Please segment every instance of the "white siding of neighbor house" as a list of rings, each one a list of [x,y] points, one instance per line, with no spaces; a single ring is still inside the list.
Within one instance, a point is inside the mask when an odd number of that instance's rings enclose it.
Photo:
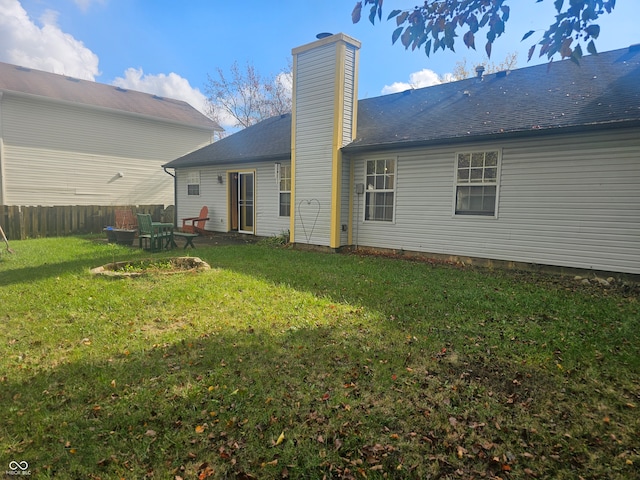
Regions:
[[[198,168],[184,168],[176,169],[178,203],[177,204],[177,215],[178,227],[182,224],[182,218],[193,217],[198,215],[202,207],[206,205],[209,211],[208,215],[210,219],[205,225],[205,229],[216,232],[230,232],[229,209],[229,172],[254,172],[255,192],[255,235],[264,237],[280,235],[290,228],[290,217],[279,217],[279,191],[275,176],[275,162],[257,162],[238,165],[206,166]],[[200,171],[200,196],[187,195],[187,176],[190,171]],[[218,183],[218,175],[222,175],[223,183]],[[282,165],[290,165],[290,162],[281,161]]]
[[[4,193],[6,205],[88,205],[173,204],[173,179],[160,167],[165,163],[210,143],[212,132],[201,128],[189,127],[109,110],[53,101],[31,96],[15,96],[5,93],[2,98],[2,117]]]
[[[640,274],[640,131],[636,130],[612,131],[579,135],[548,136],[543,138],[464,146],[464,151],[501,149],[501,172],[497,218],[487,218],[453,215],[455,147],[443,147],[355,157],[355,183],[364,182],[364,163],[367,158],[397,158],[395,219],[393,223],[363,221],[364,195],[354,196],[353,244],[466,257],[472,257],[588,269]]]

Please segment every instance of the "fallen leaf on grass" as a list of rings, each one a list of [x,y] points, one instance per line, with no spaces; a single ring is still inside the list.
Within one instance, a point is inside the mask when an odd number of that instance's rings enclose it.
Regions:
[[[154,430],[150,429],[145,432],[145,434],[146,436],[153,437],[157,435],[157,434]]]
[[[274,446],[277,446],[281,444],[285,439],[284,431],[281,432],[283,433],[281,433],[276,441]]]
[[[334,440],[334,444],[335,450],[339,450],[341,447],[343,443],[341,439],[337,437]]]
[[[202,464],[201,464],[198,469],[198,480],[203,480],[207,478],[212,476],[215,472],[213,468],[207,463],[206,462]]]
[[[278,459],[274,459],[274,460],[268,462],[264,462],[261,464],[261,468],[265,468],[267,466],[276,466],[278,463]]]
[[[205,431],[205,427],[202,425],[197,425],[195,428],[195,432],[198,433],[203,433]]]

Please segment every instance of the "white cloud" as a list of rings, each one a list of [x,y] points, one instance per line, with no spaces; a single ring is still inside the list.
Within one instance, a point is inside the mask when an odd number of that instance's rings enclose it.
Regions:
[[[0,61],[88,80],[93,80],[100,74],[98,68],[98,56],[71,35],[63,32],[57,25],[57,12],[48,9],[40,19],[41,26],[37,25],[28,15],[18,0],[0,0],[0,57]]]
[[[100,74],[98,67],[99,57],[71,35],[62,31],[58,25],[58,11],[46,10],[39,20],[39,25],[31,19],[18,0],[0,0],[0,61],[92,81]],[[130,68],[125,71],[124,77],[118,77],[112,83],[117,86],[185,101],[201,112],[206,113],[206,97],[196,88],[191,87],[187,80],[174,73],[153,75],[145,75],[141,69]],[[75,0],[76,5],[85,12],[92,4],[99,3],[103,4],[106,0]]]
[[[290,97],[292,96],[293,84],[293,75],[291,71],[286,72],[281,72],[276,76],[275,80],[281,87],[286,94]]]
[[[105,0],[74,0],[74,2],[79,9],[84,12],[88,11],[89,7],[90,8],[91,4],[96,3],[103,4],[107,1]]]
[[[421,88],[436,85],[443,83],[449,82],[453,80],[453,75],[448,73],[442,76],[439,75],[435,72],[429,69],[424,69],[417,72],[411,73],[409,77],[409,82],[395,82],[390,85],[385,85],[382,90],[381,94],[388,94],[405,91],[411,89]]]
[[[205,95],[198,89],[191,86],[188,80],[175,73],[163,74],[145,74],[142,68],[128,68],[125,72],[124,77],[117,77],[112,83],[113,85],[128,89],[144,92],[161,96],[185,101],[204,114],[207,110],[207,100]]]

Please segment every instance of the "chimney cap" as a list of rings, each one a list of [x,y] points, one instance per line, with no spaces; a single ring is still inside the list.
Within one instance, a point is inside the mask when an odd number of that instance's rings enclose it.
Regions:
[[[475,70],[478,78],[480,78],[482,77],[485,70],[485,68],[483,65],[479,65],[477,66],[476,66]]]

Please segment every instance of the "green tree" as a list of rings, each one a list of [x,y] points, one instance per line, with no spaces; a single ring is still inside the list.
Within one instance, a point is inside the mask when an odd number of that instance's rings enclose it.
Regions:
[[[478,33],[486,31],[485,53],[490,58],[493,42],[503,34],[510,14],[509,0],[425,0],[423,4],[407,10],[397,9],[390,12],[387,19],[395,19],[397,27],[392,34],[392,43],[400,40],[405,49],[424,49],[427,56],[440,50],[448,49],[454,51],[459,31],[464,31],[462,39],[465,46],[475,49],[476,37]],[[616,0],[553,0],[557,14],[554,21],[543,34],[541,39],[530,47],[528,54],[529,61],[538,47],[540,57],[545,55],[551,60],[557,53],[563,58],[570,58],[578,64],[583,54],[582,44],[586,44],[587,51],[592,54],[597,53],[594,40],[599,37],[600,27],[596,22],[601,15],[612,12],[615,6]],[[383,0],[364,0],[364,6],[370,5],[368,18],[372,24],[382,20]],[[363,7],[363,1],[358,1],[352,13],[352,19],[355,24],[360,21]],[[525,40],[533,35],[535,31],[528,31],[521,40]],[[537,4],[545,0],[535,0]]]

